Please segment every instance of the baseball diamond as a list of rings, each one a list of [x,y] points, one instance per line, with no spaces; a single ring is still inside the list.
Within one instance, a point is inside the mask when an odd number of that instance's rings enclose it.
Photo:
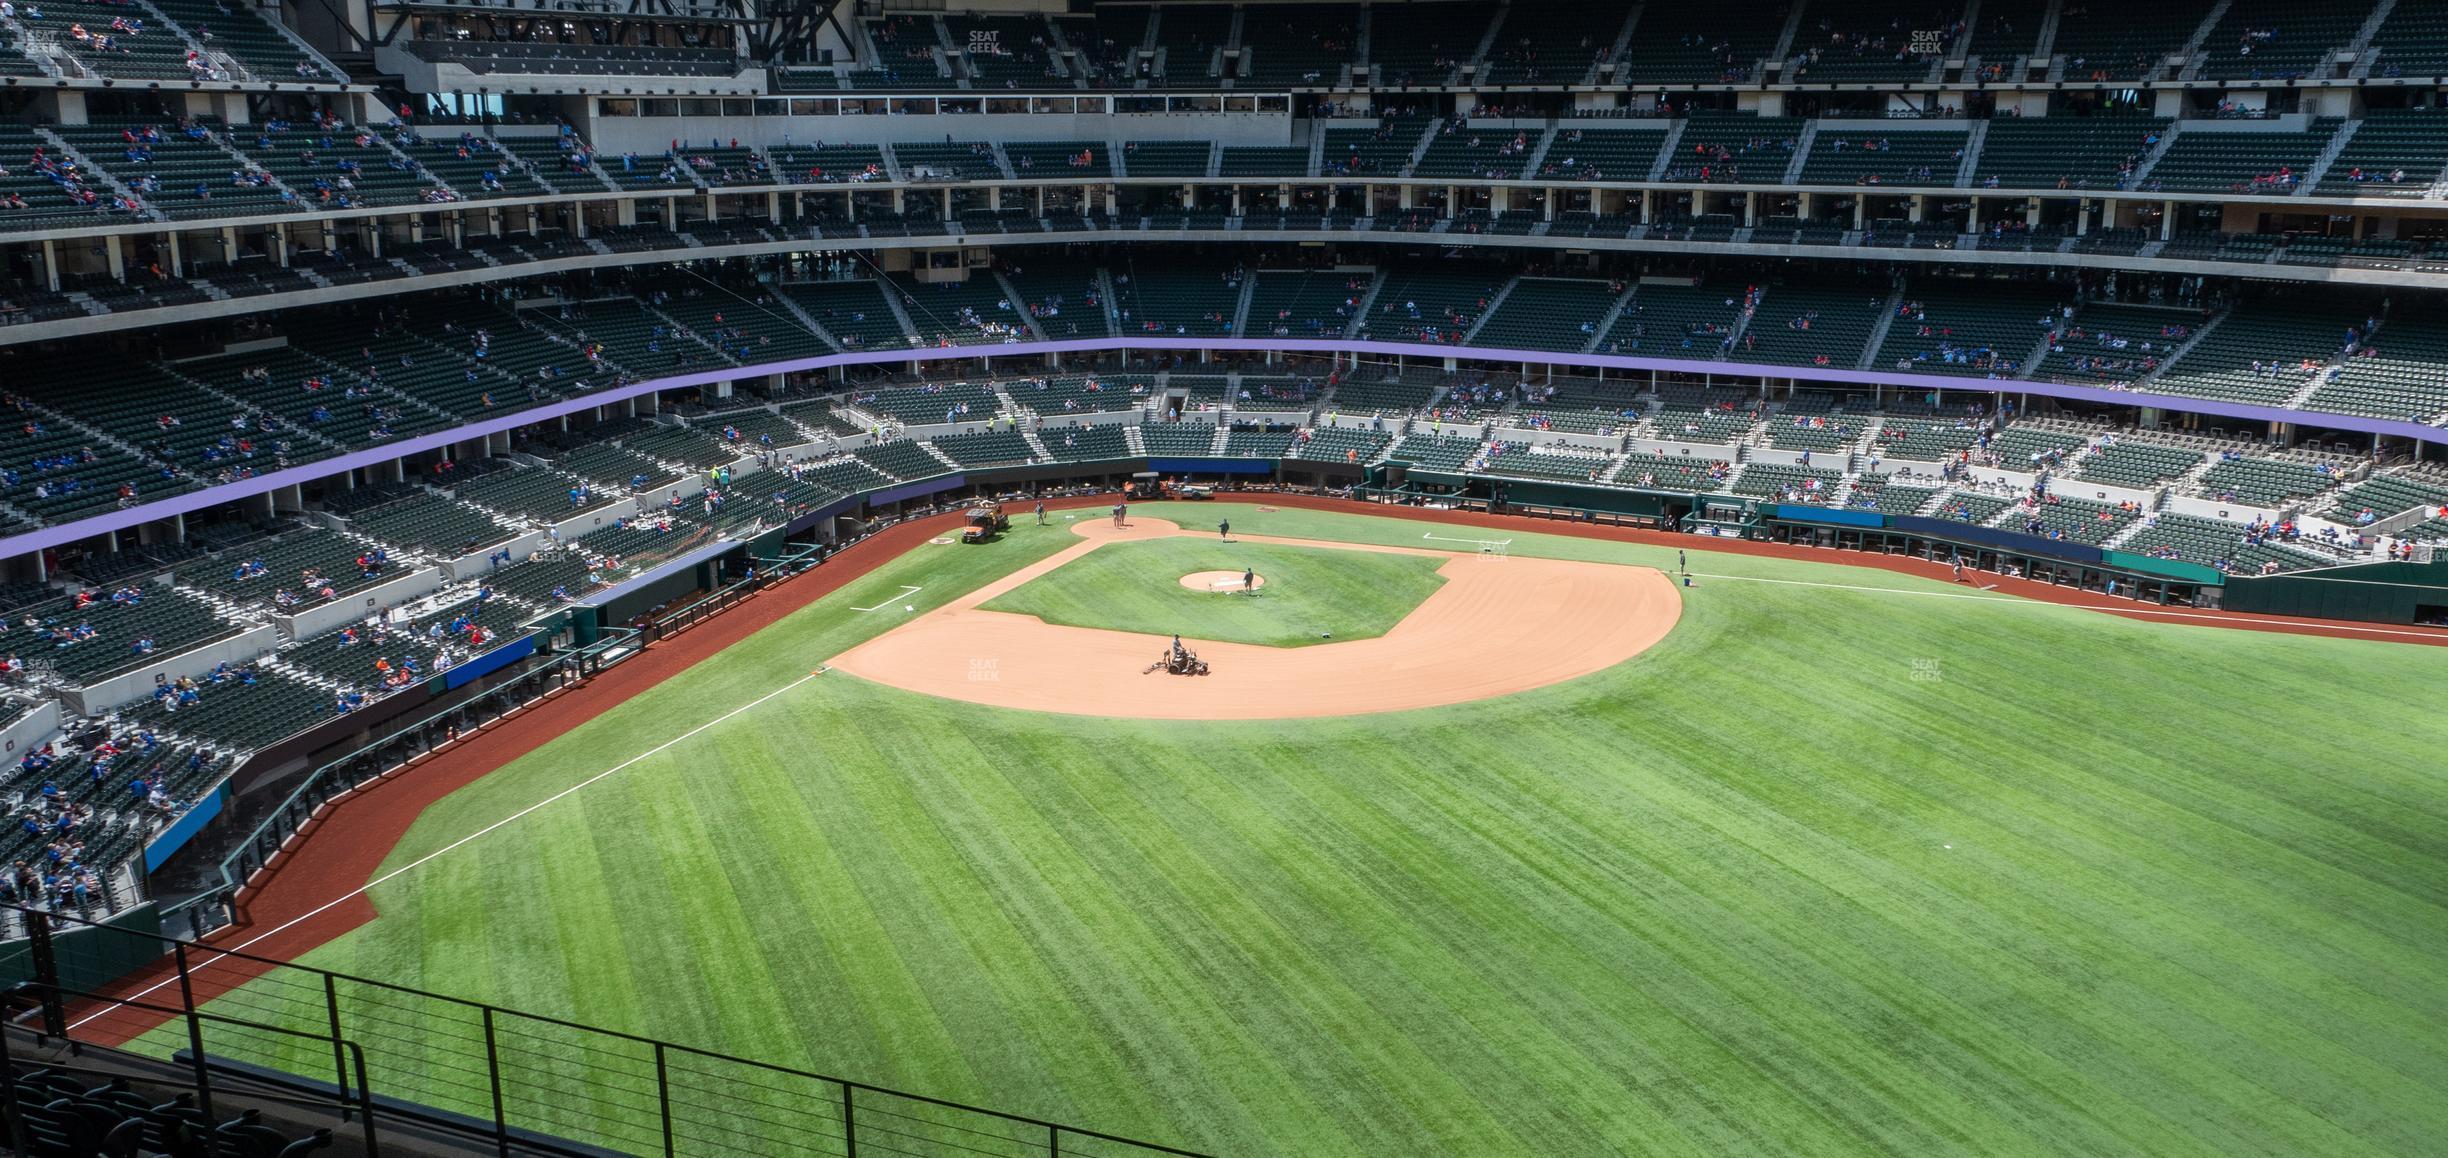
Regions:
[[[1534,1156],[1538,1155],[2428,1157],[2448,1144],[2448,294],[2448,0],[1709,0],[483,0],[0,0],[0,1149],[28,1158]]]
[[[978,609],[1125,547],[1195,543],[1208,507],[1135,503],[1123,532],[1104,519],[1022,521],[986,548],[929,545],[926,519],[749,602],[818,593],[525,752],[428,805],[337,804],[324,832],[405,825],[388,855],[346,874],[284,867],[254,900],[253,933],[287,960],[791,1066],[836,1073],[1210,1152],[1385,1149],[1555,1153],[1714,1138],[1712,1149],[1826,1148],[1836,1123],[1863,1149],[1970,1138],[2011,1150],[2140,1136],[2151,1150],[2407,1150],[2436,1115],[2422,997],[2438,952],[2418,887],[2436,714],[2356,693],[2363,680],[2430,680],[2443,652],[2401,643],[2226,629],[2284,623],[2084,601],[2019,579],[1982,591],[1948,581],[1944,560],[1873,568],[1782,550],[1512,520],[1510,561],[1419,547],[1422,511],[1233,503],[1235,536],[1345,558],[1423,559],[1445,580],[1376,642],[1392,646],[1478,577],[1602,575],[1527,599],[1502,588],[1450,649],[1516,673],[1508,627],[1578,597],[1580,636],[1541,644],[1590,667],[1531,688],[1451,687],[1429,708],[1382,711],[1377,684],[1348,672],[1351,711],[1313,712],[1338,683],[1285,682],[1271,708],[1182,712],[1263,652],[1294,660],[1367,644],[1274,647],[1193,642],[1216,674],[1187,682],[1138,673],[1161,640]],[[623,1149],[652,1136],[652,1106],[624,1094],[615,1051],[529,1069],[508,1103],[521,1120]],[[314,1025],[322,992],[233,961],[203,972],[210,1010],[247,1023]],[[1115,675],[1046,679],[1033,657],[1076,666],[1090,650],[967,645],[977,619],[1128,640]],[[2319,734],[2245,727],[2281,702],[2367,718],[2409,741],[2331,762]],[[486,1101],[434,1046],[373,1054],[388,1085],[472,1113]],[[382,1011],[445,1043],[471,1021],[341,979],[341,1009]],[[205,1023],[208,1048],[264,1065],[312,1070],[314,1047]],[[940,649],[949,678],[911,689],[867,662]],[[88,1029],[171,1048],[186,1030],[119,1010]],[[1160,559],[1099,576],[1115,593],[1179,588]],[[2375,1110],[2351,1125],[2311,1107],[2344,1096]],[[916,613],[857,613],[914,586]],[[1713,1097],[1637,1096],[1660,1080]],[[2143,723],[2182,728],[2183,746],[2153,741]]]

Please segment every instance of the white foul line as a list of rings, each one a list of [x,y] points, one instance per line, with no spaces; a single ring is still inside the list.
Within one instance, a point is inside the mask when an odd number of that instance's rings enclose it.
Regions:
[[[721,724],[741,714],[793,690],[818,676],[819,672],[811,673],[609,768],[374,879],[307,912],[230,947],[211,946],[227,952],[240,952],[427,864],[470,843]],[[121,1003],[141,999],[172,984],[172,979],[166,979],[121,999]],[[111,1011],[105,1008],[70,1025],[72,1030],[106,1015]]]
[[[883,602],[871,607],[848,609],[857,612],[868,612],[887,608],[892,601],[905,598],[909,595],[924,590],[922,586],[905,586],[901,588],[899,593]]]

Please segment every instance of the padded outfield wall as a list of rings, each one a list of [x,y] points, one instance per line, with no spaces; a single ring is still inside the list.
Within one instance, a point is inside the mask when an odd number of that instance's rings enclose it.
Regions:
[[[2381,561],[2267,576],[2236,576],[2227,581],[2224,605],[2230,611],[2395,623],[2448,623],[2448,559],[2426,563]]]

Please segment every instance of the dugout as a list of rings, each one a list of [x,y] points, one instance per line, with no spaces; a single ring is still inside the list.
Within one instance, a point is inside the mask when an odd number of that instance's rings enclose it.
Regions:
[[[1766,504],[1756,534],[1771,541],[1822,548],[1907,556],[1941,564],[1961,563],[1967,569],[2156,603],[2220,607],[2225,576],[2208,566],[2151,557],[1942,518],[1882,515],[1876,512],[1787,504]]]
[[[2239,576],[2228,579],[2224,607],[2235,611],[2401,624],[2448,625],[2448,560],[2436,558],[2428,562],[2377,561],[2264,576]]]

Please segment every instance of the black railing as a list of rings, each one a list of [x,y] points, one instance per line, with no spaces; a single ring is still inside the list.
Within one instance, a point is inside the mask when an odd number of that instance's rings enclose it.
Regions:
[[[820,1155],[977,1155],[995,1158],[1066,1155],[1191,1155],[1195,1152],[715,1052],[10,905],[27,924],[30,977],[10,994],[43,1035],[171,1057],[190,1067],[203,1105],[217,1083],[276,1084],[327,1108],[376,1154],[387,1130],[444,1131],[508,1154]],[[153,965],[102,987],[65,980],[97,973],[82,956],[125,961],[130,939],[144,943]]]

